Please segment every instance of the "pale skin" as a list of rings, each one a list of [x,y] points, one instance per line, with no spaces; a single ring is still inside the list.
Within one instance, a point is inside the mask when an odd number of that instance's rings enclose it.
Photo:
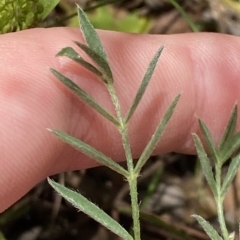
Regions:
[[[0,154],[0,213],[5,210],[25,194],[40,181],[53,174],[71,170],[90,168],[97,165],[94,161],[63,143],[54,135],[45,129],[50,128],[59,129],[83,140],[118,161],[125,160],[120,137],[114,126],[77,98],[49,72],[50,66],[71,78],[110,111],[114,111],[108,95],[98,80],[86,70],[66,58],[56,58],[55,54],[64,47],[71,46],[80,52],[71,40],[83,41],[79,29],[61,28],[54,29],[37,29],[2,35],[0,39]],[[114,75],[116,88],[122,105],[123,114],[127,111],[149,63],[154,54],[161,45],[166,46],[148,89],[129,126],[129,133],[134,158],[138,157],[152,134],[158,122],[171,102],[178,93],[182,93],[181,99],[162,139],[155,150],[154,154],[158,154],[172,151],[190,154],[196,154],[191,133],[200,133],[196,118],[200,118],[209,126],[216,142],[219,140],[234,104],[240,102],[240,38],[231,36],[206,33],[163,36],[158,35],[138,35],[99,31],[100,37],[107,52]]]

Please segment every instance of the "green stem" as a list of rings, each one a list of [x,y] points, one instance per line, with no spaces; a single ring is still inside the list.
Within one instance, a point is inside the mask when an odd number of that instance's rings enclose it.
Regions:
[[[127,130],[128,126],[127,125],[124,121],[124,118],[122,117],[121,110],[118,98],[117,97],[115,89],[113,85],[114,84],[108,84],[107,87],[111,97],[112,101],[114,105],[118,120],[120,124],[119,129],[119,131],[122,137],[122,141],[125,152],[127,163],[129,173],[133,173],[134,169],[132,155],[130,145],[128,138],[128,134]]]
[[[223,207],[223,199],[221,196],[221,177],[222,173],[221,171],[222,167],[220,163],[216,164],[216,179],[217,195],[215,198],[215,199],[217,203],[217,210],[219,223],[222,234],[224,240],[228,240],[229,238],[229,234],[227,229],[225,220],[224,216]]]
[[[135,175],[134,172],[132,172],[127,180],[128,180],[130,192],[131,202],[132,214],[133,222],[134,240],[139,240],[141,239],[140,234],[140,229],[139,212],[138,198],[137,187],[137,179],[138,175]]]
[[[134,236],[134,240],[140,240],[140,230],[139,211],[138,197],[137,188],[137,179],[139,175],[138,173],[135,173],[133,163],[132,153],[131,152],[130,145],[127,132],[127,127],[124,128],[120,130],[122,137],[123,146],[124,148],[127,161],[127,163],[129,175],[127,179],[129,186],[131,202],[132,211],[133,225]]]
[[[120,124],[119,129],[120,134],[121,134],[123,146],[125,153],[127,164],[128,171],[129,175],[128,175],[127,179],[129,186],[131,202],[132,211],[133,225],[134,236],[134,240],[140,240],[140,231],[139,210],[138,200],[137,185],[137,179],[139,175],[138,173],[135,173],[134,168],[132,154],[129,140],[128,135],[128,124],[126,124],[122,115],[119,101],[117,97],[115,89],[113,85],[114,84],[107,84],[107,87],[113,103],[114,105],[118,120]]]

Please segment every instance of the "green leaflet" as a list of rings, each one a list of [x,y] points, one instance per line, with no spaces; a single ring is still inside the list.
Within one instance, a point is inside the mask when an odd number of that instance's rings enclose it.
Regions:
[[[208,184],[212,191],[214,196],[216,196],[217,193],[216,184],[213,174],[212,168],[210,164],[209,158],[208,158],[206,153],[201,142],[199,138],[196,134],[193,134],[193,136],[195,144],[197,151],[198,157],[200,161],[202,168],[204,174],[207,180]]]
[[[102,77],[102,73],[94,66],[90,63],[86,61],[71,47],[66,47],[62,49],[56,56],[65,56],[78,63],[96,75],[100,77]]]
[[[232,159],[231,160],[230,164],[228,168],[228,170],[223,182],[221,190],[221,197],[224,197],[229,187],[232,182],[234,177],[235,177],[237,172],[240,165],[240,154],[236,154],[238,155],[236,156]]]
[[[100,223],[108,229],[120,237],[125,240],[133,240],[133,239],[129,233],[117,222],[97,206],[91,202],[79,193],[71,190],[62,185],[57,183],[50,179],[48,179],[49,184],[64,198],[68,201],[75,207],[81,211],[88,215],[95,220]]]
[[[221,238],[220,236],[214,228],[205,220],[200,216],[198,215],[191,215],[195,218],[205,231],[212,240],[223,240],[222,236]]]
[[[91,158],[117,172],[122,175],[126,177],[128,176],[128,172],[125,169],[115,162],[109,157],[108,157],[94,148],[80,140],[69,135],[63,132],[56,130],[50,130],[65,142],[69,144],[75,148],[79,150],[86,155]]]
[[[109,65],[106,59],[105,59],[100,55],[96,52],[86,45],[76,41],[75,42],[79,48],[80,47],[100,68],[102,73],[103,73],[103,77],[102,80],[106,83],[113,83],[113,78],[111,70]]]
[[[89,95],[71,80],[63,75],[57,71],[53,69],[50,69],[53,74],[63,83],[69,88],[86,103],[90,105],[93,108],[99,113],[113,123],[118,126],[119,124],[118,120],[108,112],[102,107]]]
[[[156,65],[163,50],[163,47],[160,47],[159,49],[150,63],[145,74],[140,86],[137,93],[129,110],[125,118],[125,123],[127,123],[130,119],[134,113],[136,109],[144,94],[149,82],[150,82],[152,76],[155,69]]]
[[[141,169],[144,165],[152,153],[154,149],[159,141],[170,119],[179,100],[181,96],[180,93],[173,101],[166,112],[163,118],[160,122],[155,131],[151,139],[145,148],[140,157],[134,170],[136,172],[134,173],[139,173]]]
[[[221,160],[222,164],[228,160],[234,153],[234,152],[238,150],[240,146],[240,132],[237,133],[229,139],[223,144],[221,149],[219,149],[220,154],[219,155],[221,156]]]
[[[78,7],[78,12],[80,27],[86,42],[89,47],[90,48],[100,56],[107,62],[108,62],[106,54],[101,42],[95,30],[92,25],[89,21],[86,15],[82,9],[77,5]]]
[[[198,122],[199,120],[199,125],[202,131],[204,138],[205,142],[206,142],[208,150],[210,151],[211,156],[216,164],[219,160],[216,148],[215,147],[211,134],[208,128],[205,124],[204,122],[199,119]]]
[[[235,105],[230,117],[228,124],[226,128],[223,136],[219,145],[219,149],[222,149],[227,142],[231,139],[234,134],[236,130],[236,126],[238,117],[238,109],[237,105]]]

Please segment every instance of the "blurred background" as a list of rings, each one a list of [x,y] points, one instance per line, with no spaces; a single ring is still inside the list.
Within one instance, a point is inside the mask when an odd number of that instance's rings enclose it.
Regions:
[[[113,1],[81,0],[61,0],[54,10],[40,26],[46,27],[57,26],[69,26],[78,27],[75,2],[79,4],[87,13],[95,28],[134,33],[169,34],[204,31],[240,35],[240,1],[228,0],[117,0]],[[216,216],[216,207],[201,171],[199,164],[195,156],[189,156],[172,153],[164,155],[152,157],[145,166],[139,181],[139,195],[141,202],[141,223],[143,240],[205,240],[209,239],[191,215],[196,213],[204,217],[214,226],[218,229],[218,220]],[[78,211],[54,192],[47,182],[43,181],[7,211],[0,215],[0,240],[114,240],[118,238],[86,215]],[[128,188],[121,176],[104,167],[99,167],[91,169],[60,174],[53,177],[56,181],[80,192],[95,203],[120,222],[130,232],[132,227],[128,192]],[[238,234],[239,222],[239,175],[238,173],[224,203],[228,228]]]

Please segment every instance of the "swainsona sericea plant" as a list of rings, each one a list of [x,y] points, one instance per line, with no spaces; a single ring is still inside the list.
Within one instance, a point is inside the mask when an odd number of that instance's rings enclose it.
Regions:
[[[105,51],[95,30],[89,21],[82,9],[78,6],[78,14],[82,33],[84,37],[86,44],[75,41],[76,46],[80,48],[94,63],[94,64],[87,61],[77,52],[71,47],[66,47],[59,52],[56,56],[65,56],[76,62],[97,76],[105,86],[109,93],[111,101],[115,108],[115,114],[110,113],[98,103],[87,93],[71,80],[54,69],[51,69],[52,73],[75,94],[82,100],[96,111],[107,119],[116,126],[121,135],[127,163],[127,169],[124,168],[109,157],[84,142],[61,131],[53,129],[51,131],[65,142],[71,145],[93,159],[120,174],[125,178],[129,185],[131,201],[133,224],[133,237],[117,222],[94,204],[79,193],[73,191],[49,179],[51,186],[67,200],[73,204],[76,208],[84,212],[123,239],[130,240],[140,240],[139,205],[137,191],[137,179],[143,166],[151,155],[155,147],[158,143],[164,131],[167,124],[171,117],[180,98],[180,94],[175,98],[169,107],[163,118],[158,125],[147,145],[143,151],[136,165],[134,165],[128,133],[128,124],[135,111],[139,104],[152,76],[163,49],[163,47],[159,48],[149,65],[133,101],[126,115],[122,116],[121,108],[118,97],[115,90],[113,74]]]

